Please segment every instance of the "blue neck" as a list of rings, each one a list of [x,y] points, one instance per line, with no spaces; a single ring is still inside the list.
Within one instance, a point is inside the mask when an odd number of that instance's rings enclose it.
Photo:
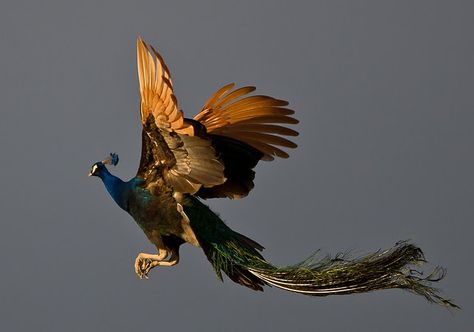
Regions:
[[[129,182],[124,182],[119,178],[113,175],[105,168],[98,174],[102,180],[107,190],[117,204],[123,209],[127,211],[128,207],[128,199],[130,192],[130,186]]]

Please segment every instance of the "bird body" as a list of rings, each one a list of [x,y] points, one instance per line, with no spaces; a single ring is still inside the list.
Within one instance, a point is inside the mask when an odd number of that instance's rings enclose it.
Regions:
[[[101,166],[98,175],[102,180],[107,190],[116,203],[124,210],[129,213],[140,227],[151,240],[158,234],[166,237],[171,236],[179,238],[194,245],[198,245],[197,241],[190,230],[188,225],[177,221],[183,220],[183,216],[179,213],[177,209],[170,209],[170,206],[177,206],[178,204],[175,199],[171,188],[163,184],[156,184],[151,188],[145,188],[145,180],[135,177],[126,182],[115,176],[110,173],[105,166]]]
[[[112,153],[109,159],[93,164],[90,174],[101,178],[107,190],[117,204],[131,215],[157,249],[157,254],[140,253],[135,260],[135,271],[140,278],[147,278],[151,269],[157,266],[172,266],[179,262],[179,248],[184,242],[201,248],[220,279],[225,273],[231,280],[254,290],[261,290],[267,285],[302,294],[316,296],[357,293],[380,289],[401,288],[422,295],[430,301],[452,307],[457,306],[441,296],[430,284],[444,277],[444,269],[438,268],[423,278],[409,267],[425,262],[420,248],[406,242],[400,242],[392,249],[378,252],[356,259],[341,255],[319,259],[313,257],[295,265],[284,267],[277,267],[266,261],[261,254],[263,247],[253,240],[229,228],[216,213],[203,203],[202,199],[225,197],[235,199],[244,197],[254,188],[254,168],[260,160],[272,161],[275,157],[287,158],[288,154],[282,148],[296,148],[297,145],[285,137],[297,136],[297,132],[285,126],[297,123],[285,101],[262,95],[247,95],[255,90],[253,86],[234,89],[234,84],[228,84],[212,95],[194,119],[186,119],[178,108],[169,71],[160,55],[150,46],[137,39],[137,59],[141,98],[140,111],[143,129],[140,166],[135,177],[125,182],[111,174],[105,166],[118,164],[118,156]]]

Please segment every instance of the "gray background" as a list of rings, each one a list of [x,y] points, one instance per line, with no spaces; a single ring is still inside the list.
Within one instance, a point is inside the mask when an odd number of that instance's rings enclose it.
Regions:
[[[0,7],[0,149],[1,153],[0,192],[0,331],[181,331],[346,331],[467,331],[473,329],[472,240],[474,214],[473,9],[472,1],[234,1],[206,1],[88,2],[2,1]],[[125,179],[135,175],[141,150],[134,40],[139,34],[159,49],[171,69],[180,105],[188,116],[194,115],[210,94],[225,83],[253,84],[263,93],[289,100],[299,119],[298,149],[291,152],[291,159],[259,164],[255,189],[247,199],[239,201],[212,200],[208,203],[235,229],[263,243],[266,257],[278,264],[294,263],[318,248],[329,253],[354,249],[359,253],[390,247],[398,240],[410,238],[423,248],[431,263],[446,266],[450,272],[440,287],[464,308],[455,314],[399,289],[344,297],[308,298],[273,289],[258,294],[229,282],[219,283],[200,249],[184,246],[179,266],[154,270],[149,281],[138,280],[131,267],[137,252],[154,250],[135,223],[111,201],[99,180],[86,177],[91,165],[111,151],[119,152],[121,163],[114,172]]]

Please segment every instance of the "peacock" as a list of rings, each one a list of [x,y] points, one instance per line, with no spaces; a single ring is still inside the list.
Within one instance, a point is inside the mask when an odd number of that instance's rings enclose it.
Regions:
[[[118,154],[112,153],[105,159],[93,164],[89,175],[99,177],[115,202],[133,218],[157,250],[157,253],[139,253],[135,260],[134,269],[139,278],[148,278],[150,270],[158,266],[173,266],[179,262],[179,248],[185,242],[202,249],[219,279],[223,280],[223,273],[233,281],[256,291],[263,291],[263,286],[272,286],[291,292],[312,296],[321,296],[360,293],[375,290],[399,288],[424,296],[428,301],[450,307],[458,307],[431,285],[444,277],[445,269],[437,267],[425,275],[412,267],[426,263],[422,250],[408,241],[398,242],[393,248],[372,253],[356,258],[341,254],[319,258],[315,255],[297,264],[286,266],[276,266],[268,262],[260,253],[264,248],[257,242],[231,229],[202,200],[213,198],[239,199],[247,196],[254,186],[255,167],[260,160],[269,161],[290,156],[285,150],[297,147],[289,138],[297,136],[298,132],[288,127],[299,122],[293,117],[294,111],[286,107],[289,102],[264,95],[253,95],[254,86],[235,87],[233,83],[225,85],[212,95],[193,119],[185,118],[178,106],[169,69],[155,49],[139,38],[136,43],[142,129],[142,147],[139,168],[135,177],[128,181],[124,181],[110,173],[106,165],[115,166],[119,162]]]

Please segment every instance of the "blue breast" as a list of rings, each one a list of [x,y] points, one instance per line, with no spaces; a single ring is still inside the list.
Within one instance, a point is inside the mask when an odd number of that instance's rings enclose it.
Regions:
[[[136,195],[137,193],[138,185],[144,181],[142,179],[134,178],[129,181],[125,182],[119,178],[113,175],[105,169],[99,176],[102,180],[107,190],[116,203],[124,210],[128,212],[129,210],[128,204],[130,195]]]

